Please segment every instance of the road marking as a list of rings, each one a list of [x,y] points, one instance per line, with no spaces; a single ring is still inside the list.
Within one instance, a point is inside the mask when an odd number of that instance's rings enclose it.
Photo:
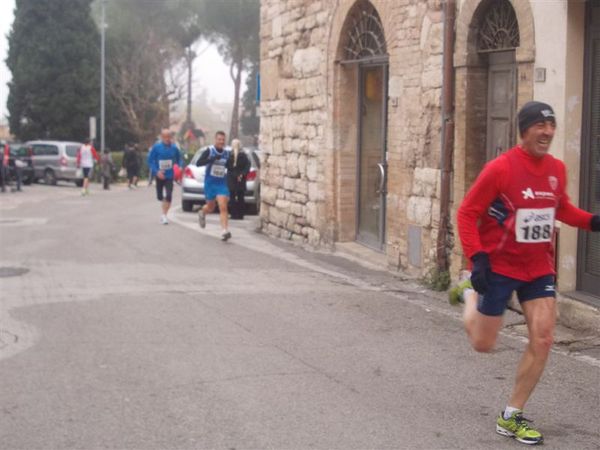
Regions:
[[[37,226],[44,225],[48,222],[48,218],[17,218],[3,217],[0,221],[0,226],[7,227]]]

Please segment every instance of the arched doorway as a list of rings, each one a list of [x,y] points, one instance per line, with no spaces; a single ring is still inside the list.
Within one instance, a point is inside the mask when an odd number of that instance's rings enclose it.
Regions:
[[[486,132],[486,160],[491,160],[512,146],[516,140],[515,116],[516,112],[517,84],[517,68],[515,54],[516,50],[519,46],[519,28],[515,12],[508,0],[499,0],[488,5],[481,16],[477,36],[477,50],[480,55],[482,64],[487,65]]]
[[[383,250],[385,241],[387,165],[387,118],[388,62],[387,46],[380,17],[376,9],[368,0],[358,0],[350,10],[343,25],[338,58],[340,69],[337,95],[345,106],[346,111],[352,111],[352,105],[356,105],[353,114],[341,111],[336,115],[338,120],[351,122],[355,126],[345,127],[349,132],[355,131],[354,158],[340,158],[340,174],[347,173],[348,165],[353,159],[355,165],[354,182],[340,186],[340,196],[347,195],[343,190],[351,188],[352,183],[355,191],[354,211],[343,211],[340,215],[340,222],[347,220],[350,212],[354,220],[354,240],[377,250]],[[350,143],[353,138],[341,137],[342,142]]]

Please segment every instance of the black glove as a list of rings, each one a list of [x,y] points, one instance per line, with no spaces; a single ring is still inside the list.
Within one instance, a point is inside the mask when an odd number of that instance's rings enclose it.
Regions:
[[[600,215],[594,215],[591,220],[591,231],[596,232],[600,232]]]
[[[487,291],[489,277],[491,273],[491,267],[488,254],[484,252],[479,252],[472,256],[471,259],[473,263],[473,267],[471,275],[471,282],[474,288],[478,293],[483,294]]]

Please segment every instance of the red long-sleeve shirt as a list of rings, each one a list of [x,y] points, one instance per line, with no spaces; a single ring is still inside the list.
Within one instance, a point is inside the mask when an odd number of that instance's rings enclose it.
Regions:
[[[578,228],[590,230],[592,214],[573,206],[566,192],[567,178],[564,164],[550,155],[538,158],[532,156],[518,145],[487,164],[464,199],[458,211],[457,221],[459,234],[465,255],[470,258],[475,254],[482,251],[488,253],[493,271],[502,275],[529,282],[541,276],[555,273],[553,260],[554,254],[553,239],[555,219]]]

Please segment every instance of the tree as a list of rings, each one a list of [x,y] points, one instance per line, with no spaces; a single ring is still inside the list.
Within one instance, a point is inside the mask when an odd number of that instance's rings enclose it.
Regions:
[[[12,73],[7,104],[11,131],[21,140],[45,138],[80,140],[88,136],[89,117],[96,115],[99,107],[99,35],[90,13],[90,0],[17,0],[13,26],[8,36],[9,48],[6,64]]]
[[[178,11],[181,16],[178,21],[179,25],[175,30],[174,38],[183,50],[188,75],[187,80],[187,97],[186,120],[183,126],[183,133],[194,129],[195,125],[192,120],[192,96],[193,74],[193,62],[199,54],[194,48],[194,44],[199,40],[202,34],[201,15],[200,11],[203,4],[196,0],[180,0]]]
[[[183,58],[183,51],[176,38],[179,28],[178,21],[182,19],[181,4],[184,0],[176,2],[149,2],[145,0],[129,0],[125,1],[108,1],[107,16],[107,115],[106,120],[107,140],[110,147],[117,148],[128,142],[139,142],[146,146],[150,145],[156,138],[161,128],[170,125],[170,108],[172,103],[183,97],[183,86],[177,64]]]
[[[246,81],[246,91],[245,91],[242,99],[243,111],[241,119],[241,125],[242,133],[247,136],[257,136],[260,131],[260,119],[257,113],[257,94],[258,82],[259,68],[258,64],[253,64]]]
[[[205,3],[203,17],[207,30],[211,36],[211,40],[216,43],[225,60],[230,66],[230,75],[234,85],[234,100],[231,123],[230,138],[237,138],[239,134],[239,114],[241,83],[242,72],[248,69],[251,63],[258,61],[259,49],[260,0],[228,0],[227,2],[215,1],[209,1]]]

